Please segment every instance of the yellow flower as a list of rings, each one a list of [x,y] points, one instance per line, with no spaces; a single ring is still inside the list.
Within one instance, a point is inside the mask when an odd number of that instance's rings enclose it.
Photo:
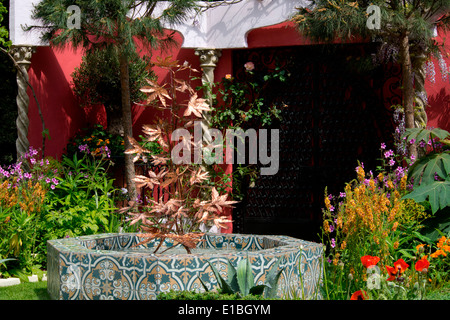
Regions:
[[[328,233],[330,229],[329,230],[329,225],[327,220],[326,219],[323,223],[323,227],[326,233]]]
[[[388,180],[387,183],[388,188],[390,189],[394,189],[394,186],[391,180]]]
[[[398,221],[394,222],[392,229],[392,231],[396,231],[396,230],[398,226],[398,222],[396,222]]]
[[[406,190],[407,175],[404,175],[401,180],[400,183],[400,189],[402,190]]]
[[[357,176],[359,181],[363,181],[365,176],[365,173],[363,168],[361,167],[363,166],[358,166],[357,169]]]
[[[372,179],[370,179],[369,182],[369,191],[374,192],[375,192],[376,188],[376,184],[374,180]]]
[[[327,209],[330,210],[331,206],[329,198],[326,196],[325,197],[324,202]]]

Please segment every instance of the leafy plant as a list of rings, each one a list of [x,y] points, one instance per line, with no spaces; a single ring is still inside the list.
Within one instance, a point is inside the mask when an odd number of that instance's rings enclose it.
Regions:
[[[273,90],[288,81],[290,74],[286,67],[282,67],[277,65],[270,70],[265,70],[252,62],[248,62],[242,67],[245,71],[239,80],[231,75],[224,77],[221,82],[214,84],[215,89],[213,95],[213,104],[208,119],[210,126],[224,132],[228,129],[238,130],[240,129],[244,130],[248,127],[259,128],[268,127],[278,120],[281,120],[281,115],[282,109],[287,106],[281,101],[270,99],[267,94],[270,87]],[[245,192],[244,189],[246,185],[252,185],[258,177],[258,169],[256,164],[242,164],[238,163],[234,167],[232,175],[233,183],[233,189],[231,194],[234,200],[242,201]]]
[[[450,135],[448,131],[439,128],[429,129],[414,128],[412,129],[407,129],[404,136],[407,141],[411,141],[427,145],[430,143],[432,148],[422,157],[415,161],[413,165],[409,168],[408,174],[408,178],[412,180],[414,187],[412,192],[404,196],[405,199],[413,199],[417,202],[429,201],[431,207],[432,213],[436,213],[439,209],[443,209],[450,205],[450,152],[447,146],[450,142],[450,140],[447,140]]]
[[[205,292],[183,291],[177,291],[171,290],[168,292],[162,292],[157,296],[157,300],[257,300],[264,299],[260,296],[249,295],[242,297],[238,294],[227,294],[216,292]]]
[[[382,151],[382,164],[375,173],[364,168],[363,164],[359,164],[356,168],[357,178],[346,185],[343,191],[337,196],[330,195],[325,191],[323,215],[322,241],[327,247],[326,256],[327,262],[323,263],[326,276],[326,287],[330,286],[334,289],[324,293],[331,299],[346,299],[350,292],[357,290],[356,284],[364,280],[365,272],[360,263],[360,257],[368,254],[379,257],[382,264],[388,264],[393,259],[399,259],[403,257],[414,257],[414,245],[420,242],[429,241],[421,232],[430,216],[425,207],[411,199],[404,198],[410,191],[412,186],[408,184],[408,167],[403,167],[403,158],[398,156],[383,143],[381,147]]]
[[[68,236],[77,236],[85,234],[92,234],[104,232],[113,232],[117,230],[118,226],[111,225],[111,221],[115,221],[113,215],[116,209],[114,198],[116,194],[120,192],[113,185],[113,180],[108,176],[107,167],[102,162],[109,161],[105,152],[100,160],[86,152],[80,160],[75,153],[71,159],[64,156],[61,162],[61,170],[57,185],[49,191],[47,199],[47,209],[48,213],[45,218],[48,229],[44,239],[60,238]]]
[[[66,154],[68,158],[72,158],[74,154],[77,154],[78,158],[82,157],[84,152],[88,149],[91,154],[99,159],[102,157],[102,148],[107,147],[110,152],[111,158],[122,157],[125,150],[123,137],[118,134],[111,133],[104,129],[102,125],[97,124],[90,127],[81,129],[76,135],[71,138],[66,147]],[[86,146],[85,151],[80,150],[80,146]]]
[[[121,105],[122,98],[120,78],[120,69],[118,53],[110,48],[103,50],[95,49],[86,53],[79,68],[76,68],[72,75],[73,81],[73,90],[75,94],[80,101],[82,107],[97,105],[103,105],[105,109],[107,118],[107,132],[116,135],[123,133]],[[130,67],[129,71],[130,85],[130,97],[131,101],[141,101],[144,97],[143,93],[138,89],[145,85],[145,79],[151,77],[151,71],[147,69],[147,56],[142,58],[136,53],[130,54]]]
[[[137,201],[130,202],[130,206],[123,209],[130,217],[130,225],[138,224],[143,232],[137,235],[142,238],[141,244],[157,239],[163,240],[168,238],[180,243],[189,252],[196,246],[202,234],[199,227],[210,228],[214,226],[218,228],[226,227],[226,223],[230,221],[223,210],[236,202],[227,200],[228,194],[220,194],[214,184],[219,182],[211,180],[212,167],[208,167],[204,161],[204,153],[200,152],[199,160],[192,161],[191,149],[203,151],[201,142],[192,140],[194,135],[188,130],[193,130],[192,124],[199,123],[204,117],[203,112],[210,110],[204,98],[200,98],[190,84],[190,77],[186,80],[176,75],[180,72],[194,73],[198,71],[186,64],[180,65],[170,57],[157,59],[153,66],[168,70],[170,77],[168,84],[161,85],[148,79],[148,85],[141,89],[147,96],[146,105],[165,111],[169,114],[160,119],[153,125],[144,125],[143,130],[145,138],[144,143],[140,143],[131,137],[127,137],[133,147],[124,152],[132,155],[135,162],[141,159],[145,162],[150,162],[153,166],[146,175],[137,175],[135,181],[137,186],[147,190],[148,201],[142,204]],[[162,151],[156,155],[146,147],[148,142],[157,142]],[[177,128],[181,130],[182,135],[176,138],[172,130]],[[162,195],[158,197],[153,191],[155,187],[160,189]],[[156,246],[155,253],[159,250],[160,246]],[[179,102],[182,99],[188,103]]]
[[[242,297],[249,295],[256,295],[260,296],[264,294],[264,298],[275,298],[277,293],[277,286],[278,280],[283,270],[284,269],[278,270],[281,258],[276,261],[268,273],[264,284],[260,285],[255,284],[251,265],[249,259],[241,259],[238,263],[236,268],[231,264],[229,260],[227,262],[227,279],[225,280],[220,274],[211,262],[208,262],[218,282],[221,293],[228,294],[237,294]],[[204,282],[199,278],[205,290],[209,291]]]

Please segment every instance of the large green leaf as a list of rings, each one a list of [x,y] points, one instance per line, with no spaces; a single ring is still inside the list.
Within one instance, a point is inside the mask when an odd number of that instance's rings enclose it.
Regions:
[[[277,292],[277,286],[278,280],[284,268],[280,270],[278,270],[279,266],[281,262],[281,258],[279,258],[274,264],[271,268],[266,277],[265,283],[267,287],[266,291],[265,292],[265,297],[268,298],[273,298],[276,296]]]
[[[227,262],[228,267],[227,270],[227,282],[233,292],[239,292],[239,285],[237,281],[237,275],[235,267],[233,266],[229,260]]]
[[[411,167],[408,171],[409,178],[414,178],[414,185],[424,184],[427,185],[432,184],[435,180],[435,174],[436,174],[443,179],[447,178],[450,172],[450,154],[446,152],[441,153],[435,153],[425,157],[418,159]]]
[[[403,197],[405,199],[412,199],[419,203],[428,200],[431,206],[433,214],[437,212],[440,209],[442,209],[450,205],[450,181],[435,181],[430,184],[423,184],[414,188],[412,192],[408,194]]]
[[[228,294],[232,294],[234,293],[230,286],[223,278],[214,266],[208,261],[207,261],[211,268],[223,293]]]
[[[239,285],[240,291],[244,297],[250,293],[250,289],[254,286],[254,279],[251,266],[249,259],[243,259],[238,262],[237,269],[237,281]]]
[[[405,134],[402,136],[406,137],[406,140],[409,141],[412,139],[416,140],[416,142],[421,142],[419,141],[424,140],[426,142],[433,137],[436,137],[440,139],[444,139],[448,137],[450,134],[449,132],[443,129],[437,128],[432,129],[432,130],[420,128],[408,128],[406,129],[405,130]]]

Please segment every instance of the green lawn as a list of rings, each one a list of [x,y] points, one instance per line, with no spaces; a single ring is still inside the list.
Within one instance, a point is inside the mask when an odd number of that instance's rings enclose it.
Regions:
[[[49,300],[50,298],[47,292],[47,281],[41,281],[39,282],[33,282],[23,283],[16,285],[5,287],[0,287],[0,300]]]

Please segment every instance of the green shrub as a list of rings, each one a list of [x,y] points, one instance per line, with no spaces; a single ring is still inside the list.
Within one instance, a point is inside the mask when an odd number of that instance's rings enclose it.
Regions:
[[[172,290],[168,292],[162,292],[157,296],[157,300],[263,300],[264,298],[259,295],[248,295],[243,297],[237,293],[231,294],[221,292],[205,291],[207,292],[184,291],[176,291]]]

